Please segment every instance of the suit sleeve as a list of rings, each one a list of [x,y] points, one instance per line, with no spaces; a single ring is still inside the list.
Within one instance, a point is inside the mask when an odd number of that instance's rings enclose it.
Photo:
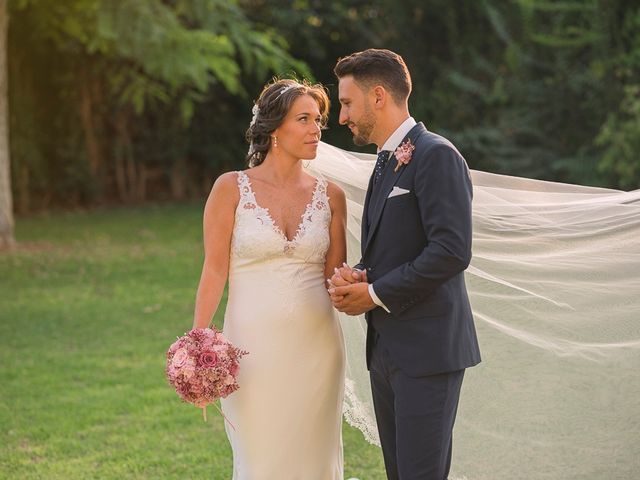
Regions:
[[[438,145],[428,150],[417,164],[414,183],[419,212],[426,239],[426,246],[416,258],[395,268],[374,282],[373,286],[378,296],[393,314],[398,314],[430,295],[442,284],[467,268],[471,259],[472,229],[471,205],[472,197],[472,187],[468,169],[466,163],[456,150],[447,145]]]

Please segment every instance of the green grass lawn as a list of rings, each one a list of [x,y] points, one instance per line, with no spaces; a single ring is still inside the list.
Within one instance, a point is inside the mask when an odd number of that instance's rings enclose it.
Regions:
[[[0,253],[0,479],[231,479],[231,452],[225,437],[222,417],[211,407],[205,424],[199,409],[181,402],[164,378],[164,353],[172,341],[190,328],[195,295],[202,259],[201,230],[201,204],[160,206],[45,215],[17,220],[16,234],[20,247],[13,253]],[[344,425],[345,478],[385,479],[380,450],[366,443],[359,431]],[[214,322],[221,327],[223,309],[219,309]]]

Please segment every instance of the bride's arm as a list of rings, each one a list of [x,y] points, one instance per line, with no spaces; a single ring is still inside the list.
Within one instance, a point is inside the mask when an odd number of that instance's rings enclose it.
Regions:
[[[193,328],[203,328],[209,325],[213,316],[219,305],[227,278],[229,266],[230,246],[235,216],[235,210],[239,200],[239,196],[237,184],[237,175],[232,172],[221,175],[215,182],[204,209],[203,226],[203,236],[205,256],[196,298]]]
[[[346,198],[344,192],[335,184],[328,182],[327,192],[331,211],[330,236],[330,246],[327,252],[324,271],[325,279],[329,279],[333,276],[335,268],[340,267],[346,260]]]

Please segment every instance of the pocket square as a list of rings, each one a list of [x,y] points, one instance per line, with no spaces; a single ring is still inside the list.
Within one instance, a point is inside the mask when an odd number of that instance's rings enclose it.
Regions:
[[[397,196],[403,195],[411,192],[409,190],[396,186],[395,185],[393,189],[390,193],[387,198],[391,198]]]

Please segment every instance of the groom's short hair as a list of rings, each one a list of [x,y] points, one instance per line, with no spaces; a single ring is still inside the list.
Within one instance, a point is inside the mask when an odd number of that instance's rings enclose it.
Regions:
[[[389,50],[383,49],[368,49],[339,59],[334,69],[334,73],[339,79],[346,76],[351,75],[357,83],[364,89],[368,89],[376,85],[381,85],[388,90],[396,103],[401,105],[406,102],[411,92],[412,86],[411,77],[407,67],[401,56]]]

